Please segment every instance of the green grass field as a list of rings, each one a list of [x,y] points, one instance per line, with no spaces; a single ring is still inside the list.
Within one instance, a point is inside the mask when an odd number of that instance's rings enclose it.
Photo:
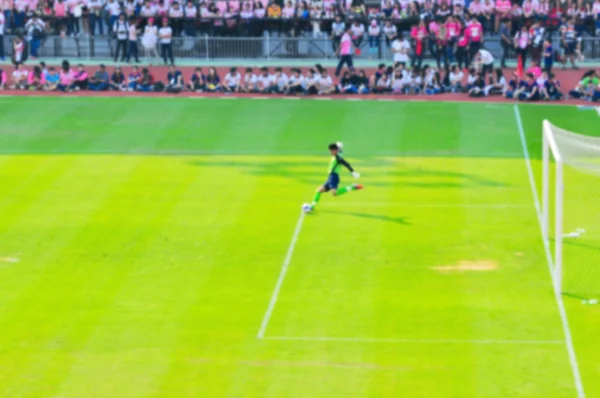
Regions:
[[[368,397],[578,397],[578,393],[550,277],[514,107],[510,104],[189,99],[155,98],[0,98],[0,333],[0,398]],[[600,397],[599,306],[583,306],[579,299],[564,298],[585,397]],[[589,134],[600,132],[598,114],[569,107],[523,105],[519,108],[538,191],[540,184],[541,124],[545,118],[566,129]],[[325,195],[315,213],[300,217],[300,207],[327,176],[327,143],[342,139],[347,158],[361,173],[365,189],[335,199]],[[565,273],[573,285],[584,280],[573,271],[581,252],[565,253]],[[342,176],[342,185],[352,182],[349,175]]]

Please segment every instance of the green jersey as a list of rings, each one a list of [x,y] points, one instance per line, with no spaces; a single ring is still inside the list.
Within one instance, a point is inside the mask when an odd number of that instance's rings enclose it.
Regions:
[[[332,174],[332,173],[339,174],[339,172],[342,166],[346,167],[350,172],[354,171],[350,164],[341,157],[341,155],[337,154],[331,158],[329,165],[329,173]]]

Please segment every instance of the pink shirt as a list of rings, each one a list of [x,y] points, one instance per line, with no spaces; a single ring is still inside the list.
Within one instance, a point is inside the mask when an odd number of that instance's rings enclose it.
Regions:
[[[2,71],[2,73],[0,75],[0,84],[2,85],[6,85],[7,81],[7,77],[6,72]]]
[[[525,2],[523,5],[523,9],[524,13],[529,14],[530,14],[533,12],[534,8],[533,4],[530,2]]]
[[[594,2],[592,9],[594,15],[600,15],[600,2],[596,1],[597,2]]]
[[[510,0],[497,0],[496,3],[496,10],[500,12],[501,13],[505,13],[509,11],[512,7]]]
[[[352,41],[351,37],[348,33],[344,33],[341,39],[340,50],[340,55],[347,55],[351,54],[351,47]]]
[[[216,8],[220,11],[224,13],[227,8],[227,2],[223,0],[220,0],[215,3]]]
[[[547,3],[539,3],[535,6],[535,10],[538,14],[543,15],[547,15],[549,11],[549,4]]]
[[[33,84],[34,82],[34,74],[33,72],[29,74],[27,80],[29,85]],[[40,82],[41,84],[45,84],[46,83],[46,79],[43,73],[42,73],[40,78]]]
[[[429,25],[429,31],[434,34],[437,35],[439,32],[439,28],[438,24],[434,21],[431,21]]]
[[[15,0],[14,5],[17,11],[22,12],[26,10],[26,9],[29,5],[29,0]]]
[[[71,71],[72,70],[67,71],[66,73],[62,70],[61,69],[59,76],[59,80],[61,84],[66,85],[70,85],[73,81],[73,75]]]
[[[446,23],[447,37],[450,39],[455,37],[458,36],[459,30],[459,24],[454,22],[448,22],[450,23]]]
[[[469,7],[469,12],[472,14],[480,14],[482,11],[482,4],[479,2],[472,2]]]
[[[536,79],[541,76],[542,72],[541,68],[538,66],[532,66],[527,69],[527,73],[531,73]]]
[[[230,10],[233,12],[236,12],[240,10],[240,2],[236,0],[230,0],[229,3]]]
[[[473,42],[480,42],[482,39],[482,33],[483,31],[481,23],[477,22],[472,22],[468,25],[466,29],[468,38]]]
[[[468,38],[466,34],[462,34],[458,39],[457,43],[459,47],[466,47],[468,43]]]
[[[66,7],[64,1],[63,3],[55,2],[54,4],[54,8],[55,16],[58,17],[65,17],[66,15]]]
[[[87,72],[83,71],[76,71],[73,75],[73,79],[76,81],[83,81],[87,79],[88,77],[88,76]]]

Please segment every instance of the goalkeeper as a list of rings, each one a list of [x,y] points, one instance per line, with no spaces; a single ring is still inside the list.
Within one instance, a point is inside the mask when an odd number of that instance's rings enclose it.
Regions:
[[[354,178],[358,179],[361,175],[354,170],[350,164],[341,156],[342,148],[341,142],[329,144],[328,148],[332,156],[329,165],[329,174],[325,183],[317,189],[310,207],[312,211],[319,201],[322,193],[331,191],[334,196],[340,195],[355,190],[359,190],[363,188],[363,186],[359,184],[352,184],[346,187],[338,188],[338,186],[340,181],[339,172],[342,167],[343,166],[351,172]]]

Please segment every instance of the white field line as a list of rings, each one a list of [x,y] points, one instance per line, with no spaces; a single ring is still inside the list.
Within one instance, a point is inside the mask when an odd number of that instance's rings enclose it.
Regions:
[[[514,104],[514,112],[519,133],[528,174],[535,208],[540,227],[540,231],[543,243],[549,270],[555,292],[555,297],[561,321],[565,339],[565,343],[573,376],[578,398],[585,398],[585,394],[575,350],[566,312],[560,291],[556,289],[554,281],[553,262],[549,244],[544,238],[542,216],[541,208],[530,159],[524,130],[518,105]]]
[[[284,260],[282,266],[280,273],[275,286],[269,303],[261,324],[257,337],[259,339],[263,339],[271,317],[278,299],[279,294],[292,258],[295,246],[299,236],[303,223],[305,213],[301,212],[296,225],[293,235]]]
[[[517,340],[495,339],[431,339],[375,338],[334,337],[316,336],[312,337],[306,336],[269,336],[263,338],[267,340],[292,341],[327,342],[345,342],[368,343],[385,343],[428,344],[464,344],[487,345],[561,345],[565,342],[561,340]]]
[[[320,206],[326,207],[333,206],[338,207],[341,205],[356,207],[405,207],[428,208],[493,208],[497,209],[506,208],[510,209],[515,208],[530,208],[530,205],[524,204],[520,204],[500,203],[496,204],[476,203],[413,203],[391,202],[352,202],[336,201],[335,204],[331,203],[321,203]]]

